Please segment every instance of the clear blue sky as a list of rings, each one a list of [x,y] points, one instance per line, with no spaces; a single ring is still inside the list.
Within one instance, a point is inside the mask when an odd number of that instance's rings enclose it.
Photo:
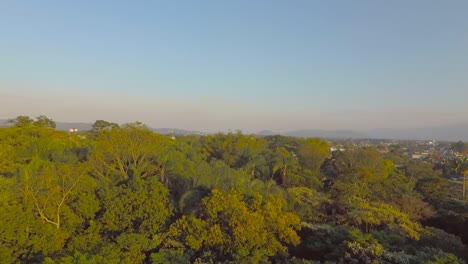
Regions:
[[[302,128],[345,129],[364,129],[386,127],[399,128],[468,122],[468,0],[355,1],[137,1],[1,1],[0,6],[0,119],[25,114],[33,116],[44,114],[58,121],[76,121],[91,122],[97,119],[124,122],[139,120],[152,126],[187,128],[209,131],[235,129],[254,131],[265,129],[284,131]]]

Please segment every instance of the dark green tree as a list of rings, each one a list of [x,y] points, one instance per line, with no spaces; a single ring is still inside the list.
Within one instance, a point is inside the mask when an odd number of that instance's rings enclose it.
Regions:
[[[34,121],[34,125],[42,127],[50,128],[55,129],[56,127],[56,122],[44,115],[41,115],[36,118],[36,121]]]

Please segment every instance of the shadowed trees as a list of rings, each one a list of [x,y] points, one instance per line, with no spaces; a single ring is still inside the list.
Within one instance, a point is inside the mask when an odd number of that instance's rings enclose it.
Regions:
[[[28,116],[19,116],[13,119],[9,119],[7,122],[17,127],[23,127],[33,125],[46,128],[56,128],[56,122],[44,115],[41,115],[36,118],[36,120],[32,119]]]

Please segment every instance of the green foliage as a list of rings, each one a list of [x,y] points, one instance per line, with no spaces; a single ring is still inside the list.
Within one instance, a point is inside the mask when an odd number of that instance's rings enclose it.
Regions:
[[[244,135],[240,132],[234,134],[230,133],[226,135],[219,133],[212,136],[208,136],[203,139],[204,150],[202,150],[208,154],[208,161],[217,160],[223,160],[229,167],[244,170],[252,178],[256,178],[265,179],[268,175],[267,161],[264,154],[266,150],[267,143],[264,139],[255,137],[251,135]]]
[[[156,253],[151,254],[151,263],[154,264],[179,263],[177,264],[190,264],[191,262],[190,263],[191,254],[188,253],[181,250],[162,249]]]
[[[104,190],[102,201],[103,212],[101,212],[102,216],[99,220],[102,224],[102,230],[118,234],[125,233],[137,233],[146,234],[150,236],[155,236],[160,233],[169,217],[172,215],[172,206],[168,197],[168,190],[155,178],[153,177],[146,180],[135,178],[129,180],[124,184]]]
[[[62,257],[61,256],[60,261],[55,261],[51,258],[49,257],[45,258],[44,263],[48,263],[73,264],[77,263],[82,264],[95,264],[106,263],[106,259],[102,256],[97,255],[97,256],[90,255],[88,254],[84,254],[78,251],[75,251],[73,255]]]
[[[356,241],[351,241],[346,243],[347,247],[347,250],[343,259],[346,263],[374,263],[376,264],[381,263],[379,260],[383,253],[383,248],[380,244],[373,242],[364,245]]]
[[[97,120],[93,123],[92,127],[92,131],[96,132],[107,129],[115,129],[119,128],[119,125],[115,123],[110,122],[103,120]]]
[[[345,255],[344,254],[346,249],[344,242],[351,239],[350,231],[353,229],[346,226],[335,226],[324,224],[311,224],[303,223],[299,234],[301,238],[301,243],[296,247],[292,249],[292,254],[297,257],[305,259],[312,259],[321,261],[332,260],[336,260]]]
[[[182,195],[179,200],[178,207],[178,208],[182,213],[186,214],[194,211],[198,209],[198,206],[203,198],[207,196],[207,192],[202,190],[189,190]]]
[[[462,242],[460,237],[447,233],[440,229],[432,227],[426,227],[422,232],[420,241],[418,241],[418,247],[425,247],[436,248],[448,253],[451,253],[459,257],[467,257],[467,248]]]
[[[129,126],[121,129],[105,130],[101,130],[93,143],[90,158],[90,164],[92,167],[92,173],[106,184],[115,184],[130,177],[142,177],[159,176],[162,182],[166,183],[166,179],[164,174],[158,161],[159,156],[171,143],[168,138],[155,134],[144,128]]]
[[[315,138],[311,138],[306,140],[299,146],[298,153],[298,157],[299,161],[303,167],[308,169],[314,172],[319,172],[320,168],[324,161],[329,155],[329,144],[325,141]]]
[[[248,202],[244,201],[244,197],[235,193],[224,194],[220,191],[215,189],[210,196],[202,200],[202,210],[195,216],[184,216],[171,225],[169,232],[170,238],[168,245],[184,250],[191,249],[198,255],[205,255],[209,251],[211,256],[203,261],[234,261],[238,263],[257,263],[277,254],[285,254],[287,250],[286,245],[291,244],[295,245],[300,241],[296,233],[299,228],[299,219],[296,215],[283,211],[283,201],[277,197],[272,197],[264,202],[262,196],[257,195]]]
[[[10,180],[2,179],[0,189],[2,223],[11,223],[7,225],[0,225],[1,259],[8,260],[21,259],[31,261],[40,261],[47,254],[52,254],[63,249],[67,240],[80,226],[86,220],[92,218],[97,210],[93,181],[88,175],[84,165],[78,164],[72,153],[68,152],[69,148],[76,146],[77,142],[75,138],[70,136],[65,133],[35,126],[15,127],[2,131],[0,144],[16,150],[9,158],[12,170],[4,176],[16,175]]]
[[[408,215],[389,205],[384,203],[370,202],[357,199],[354,202],[355,209],[350,212],[347,217],[348,222],[356,226],[360,227],[364,226],[365,231],[367,232],[377,227],[386,228],[403,233],[407,236],[414,239],[419,239],[421,230],[421,226],[416,222],[411,221]]]
[[[56,128],[56,122],[49,118],[44,115],[41,115],[36,118],[36,120],[31,119],[29,116],[19,116],[13,119],[9,119],[7,122],[14,125],[16,127],[39,126],[38,127],[49,128],[53,129]]]
[[[416,190],[423,195],[424,198],[429,201],[433,203],[445,199],[448,195],[448,180],[438,177],[434,177],[432,178],[427,178],[419,180],[416,185]]]
[[[427,247],[428,248],[422,248],[422,250],[418,251],[416,255],[416,261],[413,263],[437,264],[464,264],[465,262],[454,255],[449,253],[444,252],[439,249]]]
[[[415,195],[404,195],[400,197],[396,197],[393,202],[392,200],[392,205],[399,209],[404,213],[408,214],[409,218],[414,221],[418,221],[428,219],[434,215],[434,211],[432,207],[427,203],[422,200],[419,196]]]
[[[405,168],[404,166],[405,175],[410,178],[422,179],[427,178],[433,178],[438,176],[436,172],[432,169],[431,165],[422,161],[412,159],[407,162],[406,163]]]
[[[9,119],[7,122],[14,125],[14,126],[19,127],[23,127],[31,125],[34,123],[34,120],[32,119],[28,116],[19,116],[13,119]]]
[[[41,115],[37,117],[35,123],[34,121],[34,125],[42,127],[55,129],[56,127],[56,122],[51,119],[43,115]]]
[[[447,182],[428,164],[406,160],[396,151],[382,155],[375,149],[346,146],[346,151],[328,154],[330,143],[320,139],[303,139],[279,136],[257,137],[240,133],[219,134],[207,136],[178,136],[176,140],[154,133],[140,122],[122,125],[97,119],[91,131],[79,135],[54,130],[55,122],[43,115],[35,119],[21,116],[9,121],[13,126],[0,129],[0,263],[282,263],[463,263],[467,250],[468,203],[447,196]],[[461,173],[463,167],[459,164],[457,173]]]
[[[382,159],[376,150],[369,150],[363,149],[361,150],[351,150],[345,153],[339,153],[335,159],[333,165],[337,173],[331,177],[335,178],[332,189],[332,196],[342,203],[346,203],[355,198],[377,200],[389,202],[397,194],[402,195],[411,192],[413,188],[413,182],[409,181],[402,175],[395,171],[395,167],[391,161]]]
[[[325,220],[327,216],[325,210],[325,209],[331,202],[329,198],[324,194],[306,187],[294,187],[286,189],[292,199],[292,203],[294,212],[300,217],[302,221],[309,222],[319,222]]]

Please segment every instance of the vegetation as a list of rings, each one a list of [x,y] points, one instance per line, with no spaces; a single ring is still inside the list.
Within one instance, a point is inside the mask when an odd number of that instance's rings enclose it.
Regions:
[[[277,136],[257,137],[240,133],[218,134],[206,136],[182,136],[174,140],[167,136],[156,134],[139,122],[121,126],[102,120],[96,121],[92,130],[82,133],[71,133],[55,130],[55,122],[44,116],[33,119],[22,116],[10,120],[11,127],[0,129],[0,259],[5,263],[313,263],[466,263],[468,248],[468,202],[449,196],[449,181],[422,162],[410,160],[397,153],[383,154],[373,148],[347,146],[345,151],[329,152],[329,142],[319,139],[305,139]],[[405,165],[395,167],[394,160]]]

